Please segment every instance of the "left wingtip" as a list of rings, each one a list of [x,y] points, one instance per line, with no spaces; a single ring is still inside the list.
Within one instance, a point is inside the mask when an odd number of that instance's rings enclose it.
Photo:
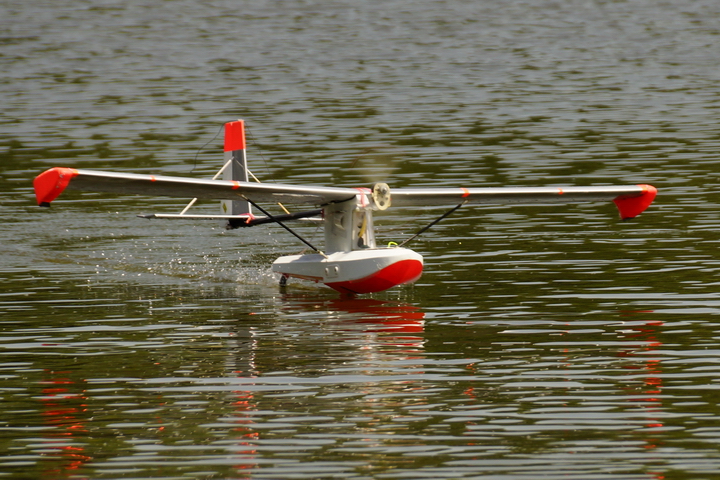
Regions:
[[[624,220],[636,217],[646,210],[653,202],[657,194],[657,190],[653,185],[641,184],[639,186],[642,190],[639,195],[623,195],[619,196],[613,200],[619,211],[621,219]]]
[[[57,198],[62,193],[69,183],[72,178],[78,175],[78,171],[72,168],[62,167],[54,167],[40,174],[34,179],[33,184],[38,205],[45,207],[49,207],[51,202]]]

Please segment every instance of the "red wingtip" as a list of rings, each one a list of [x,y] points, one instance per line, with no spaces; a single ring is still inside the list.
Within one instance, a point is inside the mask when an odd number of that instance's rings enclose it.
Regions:
[[[637,186],[642,187],[642,193],[639,195],[621,195],[613,200],[617,207],[623,220],[636,217],[649,207],[654,200],[657,194],[657,189],[650,185],[642,184]]]
[[[246,146],[245,137],[244,124],[244,120],[237,120],[237,121],[226,123],[225,126],[224,151],[228,151],[245,150]]]
[[[72,168],[60,167],[54,167],[42,173],[35,178],[33,183],[37,201],[39,206],[47,206],[62,193],[69,183],[72,178],[78,175],[78,171]]]

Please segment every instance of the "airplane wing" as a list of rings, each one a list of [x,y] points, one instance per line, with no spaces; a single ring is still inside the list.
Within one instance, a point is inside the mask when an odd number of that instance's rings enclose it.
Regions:
[[[359,194],[370,195],[372,190],[340,187],[300,186],[295,185],[219,180],[206,180],[181,177],[123,173],[56,167],[41,173],[34,181],[34,185],[38,204],[47,206],[67,188],[77,190],[188,198],[227,200],[247,199],[257,203],[261,202],[313,205],[319,206],[353,199]],[[616,204],[623,219],[635,217],[644,211],[653,201],[657,192],[651,185],[632,185],[627,186],[459,188],[397,188],[390,191],[391,203],[395,206],[434,206],[467,204],[543,204],[612,201]]]
[[[34,181],[35,193],[39,205],[47,206],[67,188],[73,190],[109,192],[114,193],[206,199],[229,200],[249,199],[255,202],[264,202],[313,205],[321,205],[353,199],[360,192],[355,188],[345,188],[285,185],[272,183],[257,183],[221,180],[205,180],[182,177],[147,175],[55,167],[40,174]]]
[[[618,208],[622,219],[632,218],[643,212],[654,201],[657,191],[652,185],[633,185],[627,186],[552,187],[509,187],[487,188],[401,188],[391,189],[392,206],[426,206],[462,204],[545,204],[613,201]]]

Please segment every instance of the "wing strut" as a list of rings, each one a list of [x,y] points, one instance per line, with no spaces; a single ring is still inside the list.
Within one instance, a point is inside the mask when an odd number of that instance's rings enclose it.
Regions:
[[[265,215],[272,221],[278,224],[314,251],[318,253],[324,257],[327,257],[323,252],[318,249],[289,227],[276,217],[272,215],[250,199],[244,197],[250,204],[256,208]]]
[[[411,241],[418,237],[423,233],[438,223],[442,220],[450,215],[463,206],[468,202],[466,201],[454,207],[448,211],[432,222],[421,229],[415,234],[401,243],[397,246],[402,247]]]
[[[216,180],[224,171],[231,163],[233,160],[231,157],[213,177],[212,180]],[[195,196],[181,212],[179,215],[185,215],[186,212],[197,202],[198,198],[196,197]]]
[[[263,224],[283,222],[293,220],[309,219],[312,220],[319,220],[323,213],[323,208],[314,210],[299,212],[276,215],[272,216],[272,218],[267,217],[247,216],[243,216],[236,218],[229,218],[228,221],[227,229],[234,229],[254,226]],[[218,216],[222,218],[227,218],[229,217]]]

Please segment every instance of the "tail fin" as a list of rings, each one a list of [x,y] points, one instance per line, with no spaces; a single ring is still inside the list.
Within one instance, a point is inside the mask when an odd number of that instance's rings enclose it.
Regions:
[[[230,164],[224,169],[223,176],[223,180],[248,182],[245,133],[243,120],[225,123],[225,136],[224,141],[225,163],[231,160]],[[245,200],[223,200],[221,206],[223,215],[238,215],[251,214],[251,205]]]

